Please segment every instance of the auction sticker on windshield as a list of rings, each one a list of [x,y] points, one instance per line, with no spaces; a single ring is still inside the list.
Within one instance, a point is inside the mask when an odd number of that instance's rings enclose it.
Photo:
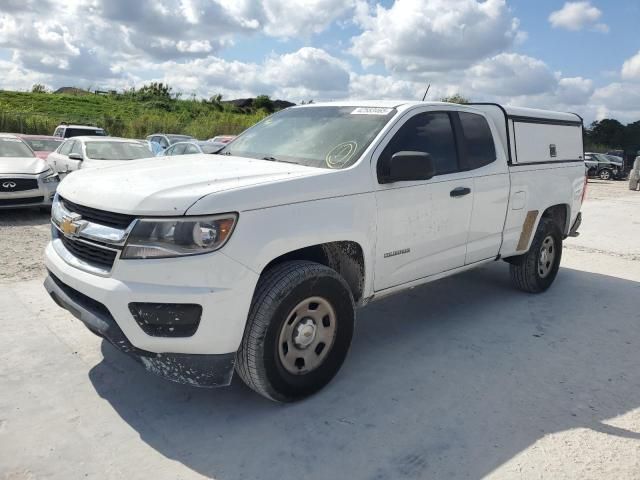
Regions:
[[[358,107],[353,110],[350,114],[367,115],[387,115],[394,110],[392,108],[372,107]]]

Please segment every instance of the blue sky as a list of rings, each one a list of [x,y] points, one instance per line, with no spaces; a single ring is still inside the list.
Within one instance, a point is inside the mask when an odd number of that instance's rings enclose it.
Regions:
[[[150,81],[167,81],[175,90],[205,98],[219,92],[227,98],[264,94],[293,101],[356,98],[417,98],[431,82],[430,100],[458,92],[475,100],[575,111],[589,119],[615,117],[624,122],[640,120],[640,36],[636,33],[640,14],[640,0],[582,0],[569,2],[552,0],[308,0],[122,0],[2,0],[0,8],[0,88],[28,90],[33,83],[43,83],[50,88],[72,85],[88,88],[126,88]]]

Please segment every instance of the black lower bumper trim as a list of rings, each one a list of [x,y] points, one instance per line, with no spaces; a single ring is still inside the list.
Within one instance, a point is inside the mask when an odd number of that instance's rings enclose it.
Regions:
[[[575,237],[579,236],[579,234],[578,230],[580,226],[582,221],[582,217],[581,212],[579,212],[573,225],[570,230],[569,234],[567,235],[570,237]]]
[[[232,379],[235,362],[235,353],[203,355],[204,354],[156,353],[137,348],[126,337],[107,308],[102,304],[65,284],[50,272],[44,282],[44,287],[54,301],[84,323],[87,328],[97,335],[107,340],[118,349],[131,356],[143,365],[145,369],[168,380],[179,383],[201,387],[213,387],[230,385]]]

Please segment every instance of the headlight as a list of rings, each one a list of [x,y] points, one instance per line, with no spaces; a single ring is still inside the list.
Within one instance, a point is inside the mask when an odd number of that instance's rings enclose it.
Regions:
[[[237,220],[237,213],[203,217],[186,217],[162,219],[141,219],[136,222],[129,236],[121,258],[128,259],[175,257],[193,255],[211,252],[220,249],[230,237]]]

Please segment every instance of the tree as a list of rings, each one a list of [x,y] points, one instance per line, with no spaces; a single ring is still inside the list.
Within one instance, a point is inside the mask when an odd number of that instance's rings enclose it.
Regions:
[[[444,97],[440,100],[443,102],[462,104],[469,104],[471,100],[467,98],[458,93],[454,94],[450,96]]]
[[[268,95],[259,95],[254,99],[252,104],[255,109],[263,109],[269,112],[274,112],[274,107],[273,102]]]
[[[150,84],[144,85],[136,91],[136,95],[139,99],[144,100],[170,100],[172,96],[172,88],[168,85],[161,82],[151,82]]]
[[[33,85],[31,91],[33,93],[45,93],[47,92],[46,88],[43,84],[37,83]]]
[[[612,119],[604,119],[599,121],[594,121],[587,130],[586,133],[587,138],[591,144],[605,145],[611,148],[615,148],[622,147],[624,143],[625,132],[625,128],[618,120]]]

